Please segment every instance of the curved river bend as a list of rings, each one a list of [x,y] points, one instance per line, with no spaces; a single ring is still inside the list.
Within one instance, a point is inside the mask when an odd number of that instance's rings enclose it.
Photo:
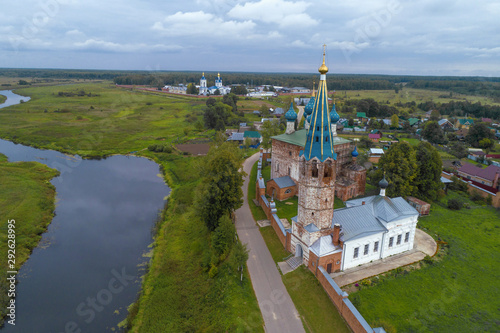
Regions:
[[[127,308],[135,299],[140,287],[140,276],[144,274],[145,253],[152,242],[152,228],[170,190],[159,176],[160,172],[158,164],[144,158],[128,156],[113,156],[104,160],[85,160],[48,150],[41,150],[0,140],[0,152],[8,156],[9,161],[37,161],[59,170],[62,175],[52,180],[57,192],[56,215],[38,246],[19,272],[16,299],[16,326],[6,324],[1,332],[102,332],[110,330],[127,316]]]

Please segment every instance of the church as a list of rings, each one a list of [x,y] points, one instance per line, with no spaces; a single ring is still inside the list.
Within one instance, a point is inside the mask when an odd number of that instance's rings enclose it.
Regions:
[[[199,95],[215,95],[217,90],[219,91],[220,95],[225,95],[230,93],[231,89],[230,87],[223,86],[221,77],[219,72],[215,81],[215,85],[210,87],[207,87],[207,81],[205,77],[204,72],[200,80],[199,91]]]
[[[297,115],[292,107],[285,115],[287,122],[286,133],[272,138],[271,178],[266,185],[262,178],[260,161],[257,182],[257,200],[266,212],[279,238],[286,249],[295,255],[296,262],[305,264],[312,272],[322,265],[330,273],[341,271],[363,264],[413,249],[418,212],[401,197],[391,199],[384,194],[388,184],[385,178],[379,183],[380,191],[378,195],[345,201],[346,208],[334,210],[334,196],[351,198],[365,193],[366,170],[355,163],[358,153],[352,142],[337,136],[336,124],[340,118],[335,108],[335,102],[329,113],[326,77],[329,68],[325,65],[325,52],[320,70],[320,79],[317,95],[312,98],[312,103],[306,107],[306,129],[294,131]],[[283,200],[294,195],[298,196],[297,216],[292,219],[291,226],[284,226],[277,213],[273,199]],[[266,199],[265,193],[272,197],[270,202]]]

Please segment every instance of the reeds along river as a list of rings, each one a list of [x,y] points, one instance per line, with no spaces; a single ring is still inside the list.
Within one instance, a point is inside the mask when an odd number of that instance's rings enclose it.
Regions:
[[[127,316],[127,306],[133,303],[140,288],[148,247],[152,242],[152,228],[170,190],[159,175],[159,166],[150,160],[133,156],[114,156],[101,160],[85,160],[53,151],[37,149],[0,140],[0,152],[8,156],[9,161],[37,161],[59,170],[62,175],[52,180],[57,192],[56,214],[38,246],[19,272],[15,301],[16,307],[16,326],[5,324],[2,332],[103,332],[111,329]],[[24,221],[15,221],[18,225]]]

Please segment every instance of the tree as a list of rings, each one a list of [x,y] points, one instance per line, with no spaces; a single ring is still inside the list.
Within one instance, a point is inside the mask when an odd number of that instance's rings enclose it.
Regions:
[[[446,142],[443,131],[439,125],[436,121],[428,121],[425,125],[424,129],[422,132],[422,136],[427,140],[432,143],[437,144],[442,144]]]
[[[262,146],[266,151],[270,149],[272,145],[272,141],[271,137],[280,134],[281,130],[280,125],[280,123],[276,121],[265,121],[262,126],[261,132],[262,138]]]
[[[433,121],[438,121],[440,117],[440,114],[438,110],[433,110],[432,109],[431,114],[430,120]]]
[[[495,142],[492,140],[488,138],[483,138],[485,139],[480,140],[478,144],[480,148],[486,149],[488,150],[494,147],[495,146]]]
[[[211,236],[211,241],[212,247],[218,256],[227,255],[231,249],[234,242],[235,236],[235,229],[234,225],[229,216],[226,214],[220,218],[217,228],[214,231]]]
[[[231,261],[235,267],[236,266],[239,270],[241,270],[240,280],[244,279],[243,278],[243,271],[245,264],[247,261],[249,256],[248,254],[249,250],[247,248],[246,244],[242,244],[241,241],[238,240],[235,245],[231,259]]]
[[[262,117],[267,118],[271,115],[270,114],[269,107],[264,104],[262,105],[261,106],[259,110],[261,114]]]
[[[195,84],[191,83],[189,84],[188,84],[186,93],[192,95],[197,95],[199,92],[198,88],[196,88]]]
[[[391,126],[394,127],[399,127],[399,118],[397,114],[393,114],[391,117]]]
[[[368,137],[364,136],[360,139],[359,143],[359,147],[369,149],[372,147],[373,143]]]
[[[450,146],[450,151],[452,155],[453,155],[459,159],[461,159],[467,156],[467,150],[462,142],[453,142]]]
[[[441,158],[438,152],[430,143],[422,141],[419,144],[416,149],[417,175],[415,179],[415,183],[417,188],[418,197],[433,200],[437,200],[442,186],[441,180],[442,162]]]
[[[480,147],[480,146],[479,142],[484,139],[489,139],[493,141],[495,139],[494,135],[486,125],[482,123],[478,123],[471,126],[465,140],[474,147]]]
[[[237,146],[229,142],[225,142],[218,146],[212,146],[204,161],[201,174],[203,178],[201,182],[199,194],[197,199],[198,213],[209,229],[213,231],[218,227],[222,216],[226,214],[230,215],[243,204],[243,194],[242,189],[244,172],[239,170],[242,169],[242,159],[239,153]]]
[[[220,102],[216,102],[215,104],[210,106],[206,107],[204,114],[204,120],[206,128],[212,129],[223,130],[228,123],[230,118],[232,114],[231,112],[232,110],[231,106],[225,104]],[[208,105],[208,99],[207,102]]]
[[[395,196],[401,196],[405,197],[414,194],[415,190],[415,186],[414,181],[417,175],[417,167],[415,151],[410,144],[402,140],[401,142],[391,145],[391,148],[380,158],[379,165],[385,173],[385,177],[389,184],[387,191],[387,194],[392,197]]]
[[[354,119],[350,117],[348,120],[348,126],[354,126]]]
[[[248,92],[245,86],[241,85],[236,86],[232,87],[231,92],[232,93],[234,93],[236,95],[246,95]]]
[[[214,95],[220,96],[221,94],[219,89],[216,89],[214,93]]]

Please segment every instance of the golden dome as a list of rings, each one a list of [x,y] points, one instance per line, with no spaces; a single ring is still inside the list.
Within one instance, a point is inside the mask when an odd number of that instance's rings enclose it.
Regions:
[[[318,70],[320,73],[321,74],[326,74],[328,72],[328,68],[325,64],[326,47],[326,45],[323,45],[324,49],[323,56],[323,60],[322,64],[319,68]]]

